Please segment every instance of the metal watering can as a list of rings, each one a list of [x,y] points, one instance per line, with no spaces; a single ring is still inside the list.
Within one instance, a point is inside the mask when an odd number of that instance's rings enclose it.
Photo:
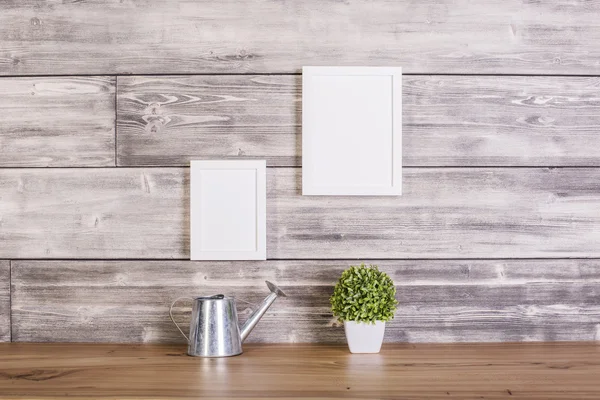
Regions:
[[[172,321],[188,342],[188,355],[203,357],[225,357],[238,355],[242,353],[242,343],[247,337],[268,309],[279,296],[286,297],[285,293],[273,283],[265,281],[271,292],[241,327],[239,326],[235,299],[221,294],[212,296],[189,298],[193,301],[193,305],[191,317],[189,338],[181,329],[174,319],[172,313],[173,306],[180,300],[189,297],[181,297],[175,300],[171,305],[169,312]]]

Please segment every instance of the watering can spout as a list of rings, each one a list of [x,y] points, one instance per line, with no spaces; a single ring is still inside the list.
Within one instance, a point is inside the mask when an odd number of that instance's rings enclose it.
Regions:
[[[258,308],[249,316],[247,320],[241,328],[240,333],[242,342],[247,338],[250,333],[260,320],[265,313],[277,298],[278,297],[286,297],[285,293],[279,288],[274,284],[268,281],[265,281],[267,285],[271,292],[262,302]]]

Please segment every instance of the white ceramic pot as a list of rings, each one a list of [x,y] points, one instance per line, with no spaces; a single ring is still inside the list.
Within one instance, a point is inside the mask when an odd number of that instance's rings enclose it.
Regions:
[[[376,321],[375,324],[351,321],[344,321],[345,332],[350,352],[353,353],[378,353],[380,350],[382,345],[385,329],[385,321]]]

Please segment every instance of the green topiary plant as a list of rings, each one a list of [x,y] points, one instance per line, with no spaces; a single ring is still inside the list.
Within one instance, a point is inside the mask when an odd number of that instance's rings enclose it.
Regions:
[[[340,322],[347,321],[374,323],[378,321],[387,321],[392,320],[398,303],[395,297],[396,291],[393,281],[385,272],[381,272],[375,264],[367,267],[364,263],[359,266],[352,266],[343,272],[335,287],[334,292],[330,299],[333,313]]]

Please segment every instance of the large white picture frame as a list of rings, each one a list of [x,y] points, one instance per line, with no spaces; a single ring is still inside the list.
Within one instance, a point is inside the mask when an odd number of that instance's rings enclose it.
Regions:
[[[266,160],[202,160],[191,162],[190,195],[190,247],[192,260],[266,260]]]
[[[402,73],[400,67],[303,67],[302,135],[302,195],[402,195]]]

